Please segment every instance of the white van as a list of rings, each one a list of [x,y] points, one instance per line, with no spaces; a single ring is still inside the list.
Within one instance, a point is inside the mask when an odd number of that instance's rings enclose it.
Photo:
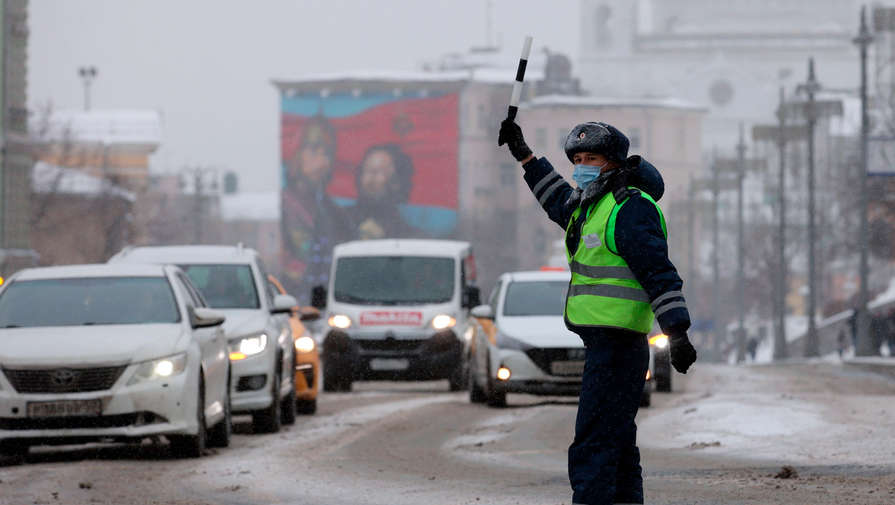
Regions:
[[[334,248],[329,287],[317,286],[312,293],[312,305],[326,311],[327,326],[322,348],[324,391],[350,391],[352,382],[359,380],[430,380],[447,378],[453,391],[465,389],[468,345],[471,334],[468,322],[469,310],[480,303],[479,289],[472,285],[475,280],[475,265],[471,246],[467,242],[436,240],[392,239],[342,243]]]

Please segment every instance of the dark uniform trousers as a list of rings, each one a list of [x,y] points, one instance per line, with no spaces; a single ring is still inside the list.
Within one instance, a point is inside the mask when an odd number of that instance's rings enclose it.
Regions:
[[[569,474],[573,492],[573,504],[597,505],[620,503],[643,503],[643,487],[639,450],[636,445],[636,429],[635,418],[640,404],[649,362],[648,337],[627,331],[604,330],[581,336],[586,346],[585,365],[576,423],[575,438],[569,449]]]

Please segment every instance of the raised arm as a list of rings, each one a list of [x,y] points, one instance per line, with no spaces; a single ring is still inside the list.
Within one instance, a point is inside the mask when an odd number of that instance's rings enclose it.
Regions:
[[[522,164],[524,171],[524,178],[534,196],[545,211],[550,219],[565,229],[574,209],[569,209],[565,204],[574,189],[557,173],[546,158],[536,158],[525,142],[521,129],[514,121],[507,119],[502,122],[498,141],[498,145],[507,144],[512,155]]]

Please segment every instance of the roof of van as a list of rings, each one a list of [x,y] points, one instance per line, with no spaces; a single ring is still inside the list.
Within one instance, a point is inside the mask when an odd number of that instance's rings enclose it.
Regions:
[[[25,269],[16,274],[16,281],[80,278],[116,277],[165,277],[164,267],[160,265],[132,264],[89,264],[87,265],[74,265],[33,268]]]
[[[252,249],[239,246],[204,245],[188,245],[186,246],[155,246],[126,248],[111,258],[109,263],[149,263],[172,264],[246,264],[251,262],[257,253]]]
[[[503,280],[513,282],[536,281],[561,281],[568,282],[570,278],[570,271],[551,271],[529,271],[507,272],[501,276]]]
[[[379,240],[352,241],[340,244],[334,248],[334,256],[369,256],[402,255],[408,254],[412,255],[433,256],[454,257],[469,249],[471,245],[467,242],[459,241],[425,239],[385,239]]]

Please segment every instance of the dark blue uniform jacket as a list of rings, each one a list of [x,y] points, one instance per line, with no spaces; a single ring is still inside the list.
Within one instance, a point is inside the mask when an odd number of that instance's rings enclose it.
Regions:
[[[690,318],[682,292],[682,281],[668,255],[667,241],[662,229],[659,214],[652,203],[635,192],[623,204],[617,215],[615,238],[616,248],[648,295],[663,333],[686,332],[690,325]],[[664,192],[664,183],[657,169],[650,163],[638,156],[631,156],[623,166],[605,174],[588,186],[586,191],[574,188],[557,173],[546,158],[534,158],[523,166],[525,171],[524,179],[549,218],[565,230],[574,211],[580,206],[585,208],[596,203],[606,194],[621,188],[632,186],[645,192],[658,202]],[[576,328],[569,328],[581,334]]]

